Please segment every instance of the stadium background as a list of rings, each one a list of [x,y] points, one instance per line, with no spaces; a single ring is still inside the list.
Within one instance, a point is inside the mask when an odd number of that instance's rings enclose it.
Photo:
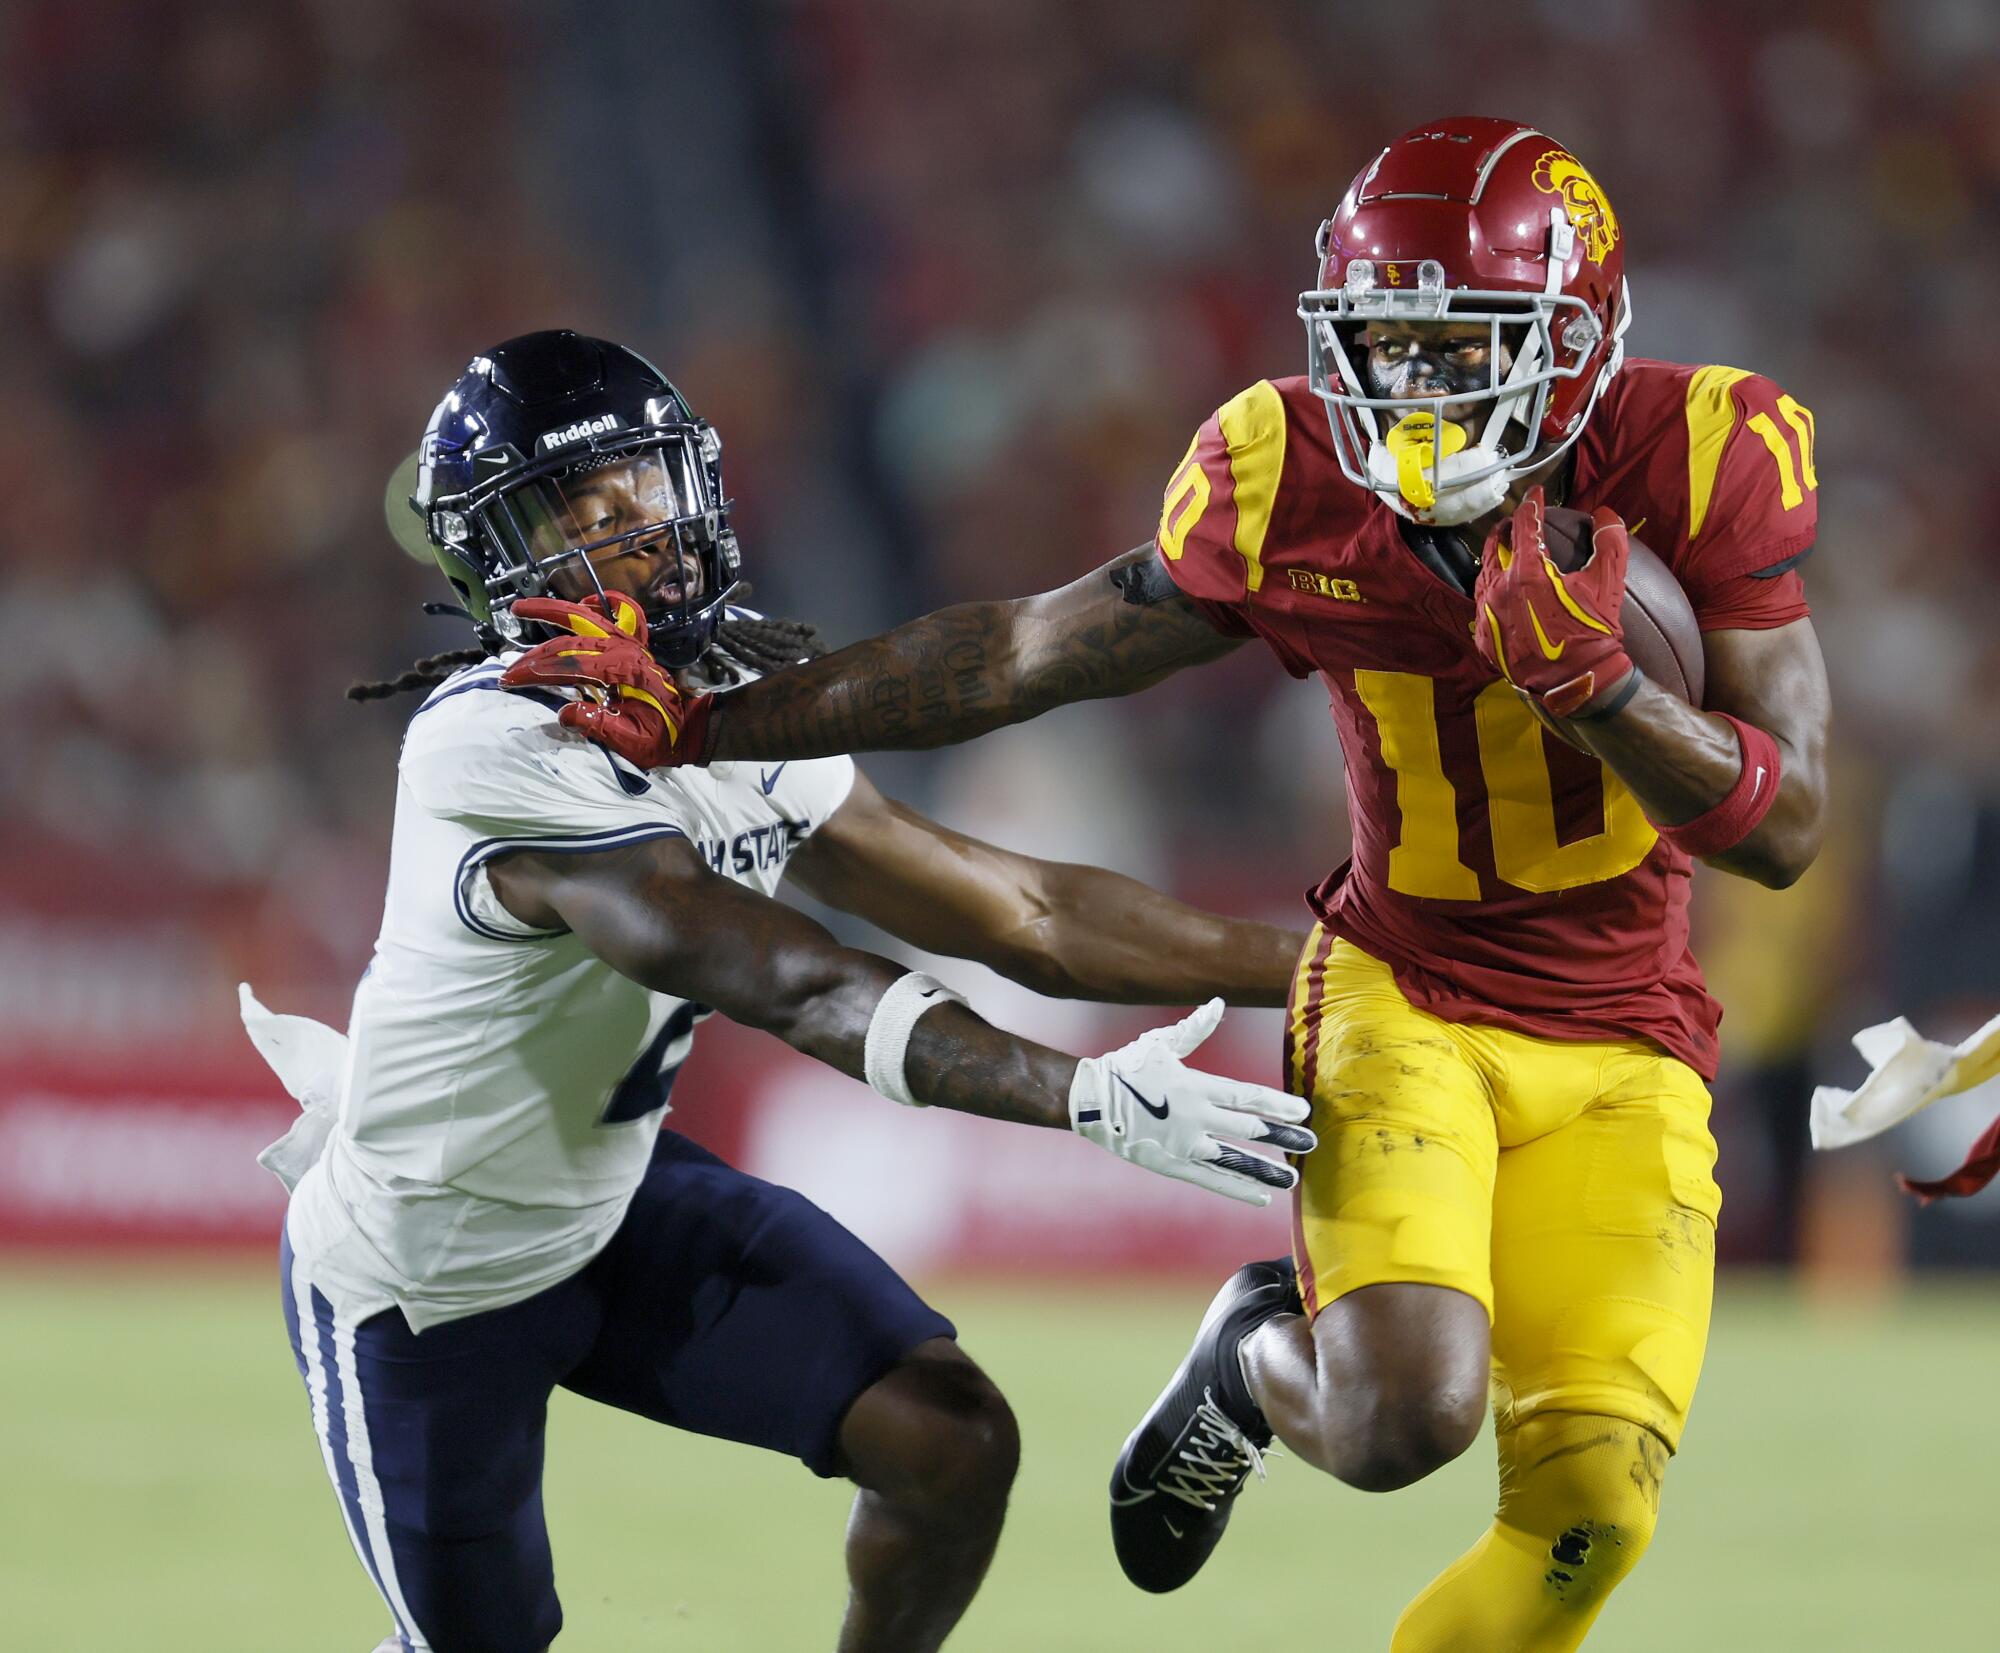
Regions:
[[[0,950],[0,1460],[28,1465],[0,1511],[0,1576],[40,1647],[361,1647],[375,1622],[303,1429],[262,1271],[281,1198],[250,1158],[291,1110],[240,1038],[233,985],[338,1023],[378,919],[400,711],[346,704],[343,686],[459,640],[416,606],[442,589],[382,532],[381,484],[469,353],[521,330],[564,323],[633,343],[717,423],[757,601],[848,640],[945,601],[1054,585],[1150,535],[1163,482],[1199,419],[1251,378],[1298,370],[1312,230],[1380,141],[1433,112],[1517,114],[1560,135],[1604,182],[1626,230],[1638,353],[1757,367],[1817,412],[1822,535],[1806,576],[1837,692],[1837,811],[1822,863],[1781,897],[1713,877],[1700,890],[1701,953],[1728,1011],[1718,1109],[1726,1259],[1767,1272],[1725,1279],[1716,1356],[1655,1559],[1607,1619],[1603,1646],[1664,1647],[1714,1599],[1763,1603],[1774,1628],[1743,1646],[1990,1645],[1865,1628],[1970,1610],[1992,1442],[1955,1446],[1953,1416],[2000,1331],[1983,1275],[2000,1259],[2000,1194],[1919,1214],[1889,1192],[1887,1168],[1948,1166],[1994,1104],[1942,1106],[1875,1149],[1808,1166],[1802,1124],[1810,1081],[1854,1079],[1848,1032],[1895,1012],[1956,1038],[2000,1006],[2000,666],[1994,635],[2000,15],[1979,0],[1378,6],[1209,0],[804,0],[762,3],[14,0],[0,20]],[[1188,1308],[1234,1259],[1283,1246],[1282,1228],[1049,1142],[955,1118],[914,1118],[748,1034],[714,1026],[676,1092],[677,1123],[821,1199],[926,1281],[1015,1393],[1032,1455],[1022,1508],[963,1646],[1082,1647],[1147,1627],[1160,1648],[1229,1646],[1226,1584],[1163,1607],[1114,1588],[1095,1500],[1109,1449],[1181,1348]],[[1069,711],[954,753],[869,762],[884,787],[1003,844],[1115,866],[1212,904],[1282,916],[1345,848],[1340,778],[1320,695],[1247,652],[1130,701]],[[582,1480],[570,1515],[596,1558],[674,1556],[689,1514],[673,1487],[725,1489],[724,1543],[676,1583],[571,1597],[581,1646],[776,1647],[817,1633],[740,1615],[792,1530],[828,1618],[838,1501],[794,1472],[561,1415],[626,1503],[610,1522]],[[1446,1484],[1390,1506],[1342,1495],[1293,1469],[1266,1501],[1274,1577],[1360,1592],[1355,1646],[1482,1521],[1488,1465],[1476,1450]],[[1076,1049],[1117,1043],[1146,1018],[1048,1002],[951,966],[995,1018]],[[1218,1060],[1273,1079],[1275,1016],[1232,1017]],[[163,1612],[120,1619],[84,1585],[111,1554]]]

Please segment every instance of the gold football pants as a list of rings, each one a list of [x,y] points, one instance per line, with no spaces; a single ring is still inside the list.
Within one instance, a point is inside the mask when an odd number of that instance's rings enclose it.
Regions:
[[[1309,1315],[1366,1284],[1405,1282],[1446,1286],[1478,1299],[1492,1320],[1492,1399],[1500,1446],[1501,1500],[1495,1527],[1408,1610],[1393,1646],[1396,1653],[1500,1647],[1552,1651],[1577,1646],[1611,1586],[1628,1570],[1650,1538],[1666,1456],[1677,1447],[1706,1349],[1719,1203],[1706,1086],[1687,1065],[1640,1041],[1577,1043],[1446,1021],[1410,1006],[1382,962],[1316,929],[1295,982],[1288,1037],[1291,1087],[1311,1100],[1319,1148],[1301,1161],[1293,1248]]]

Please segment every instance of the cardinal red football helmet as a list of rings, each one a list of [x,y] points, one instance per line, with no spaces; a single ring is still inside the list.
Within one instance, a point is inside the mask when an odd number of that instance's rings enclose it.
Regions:
[[[1446,525],[1469,521],[1496,508],[1515,479],[1546,464],[1576,440],[1621,358],[1630,315],[1620,222],[1591,173],[1553,138],[1518,122],[1469,116],[1430,123],[1395,139],[1352,183],[1334,216],[1319,228],[1319,288],[1301,295],[1313,389],[1326,401],[1343,473],[1413,520]],[[1490,326],[1490,363],[1476,388],[1455,387],[1441,400],[1451,417],[1439,423],[1440,396],[1382,395],[1365,378],[1359,338],[1367,323],[1448,322]],[[1471,441],[1452,418],[1473,424]]]

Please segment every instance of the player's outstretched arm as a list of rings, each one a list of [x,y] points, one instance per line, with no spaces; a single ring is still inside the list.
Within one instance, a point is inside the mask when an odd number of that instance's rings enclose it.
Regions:
[[[1279,1092],[1187,1068],[1182,1061],[1220,1019],[1219,1000],[1172,1028],[1154,1029],[1123,1049],[1085,1061],[995,1028],[941,991],[911,994],[911,975],[887,959],[844,946],[808,916],[713,873],[685,839],[661,838],[585,856],[520,850],[491,862],[488,874],[502,903],[523,922],[544,929],[567,928],[600,959],[646,987],[706,1004],[904,1100],[1029,1124],[1069,1129],[1146,1168],[1257,1205],[1297,1182],[1292,1167],[1235,1146],[1227,1139],[1263,1143],[1288,1154],[1310,1150],[1306,1103]]]
[[[747,758],[788,760],[874,750],[923,749],[958,743],[1071,702],[1129,694],[1158,682],[1180,668],[1219,657],[1244,641],[1216,630],[1159,570],[1151,545],[1126,554],[1075,583],[1038,596],[943,609],[882,635],[721,694],[688,694],[671,684],[634,638],[607,636],[607,621],[575,604],[523,598],[515,615],[587,631],[583,642],[568,634],[541,643],[508,666],[505,684],[584,689],[587,697],[563,713],[563,721],[645,769]]]
[[[1280,926],[1226,917],[1181,903],[1130,878],[1098,868],[1036,859],[964,836],[883,795],[859,773],[847,801],[794,855],[787,875],[813,896],[928,951],[975,960],[1043,994],[1125,1003],[1192,1004],[1216,995],[1239,1006],[1286,1004],[1306,935]]]
[[[1811,621],[1802,619],[1771,630],[1718,630],[1704,635],[1707,675],[1706,710],[1697,710],[1649,682],[1613,717],[1571,725],[1584,743],[1629,786],[1651,819],[1670,828],[1701,821],[1736,797],[1746,809],[1758,807],[1758,759],[1725,713],[1767,736],[1776,746],[1777,787],[1760,821],[1727,848],[1700,857],[1707,864],[1777,889],[1797,881],[1816,856],[1824,836],[1827,796],[1826,751],[1832,705],[1823,657]]]
[[[1188,600],[1162,581],[1144,579],[1156,553],[1148,544],[1055,591],[1020,599],[959,605],[919,618],[886,633],[716,697],[708,724],[706,761],[736,758],[789,759],[888,749],[926,749],[957,743],[1069,703],[1136,693],[1186,666],[1218,658],[1242,641],[1214,630]]]

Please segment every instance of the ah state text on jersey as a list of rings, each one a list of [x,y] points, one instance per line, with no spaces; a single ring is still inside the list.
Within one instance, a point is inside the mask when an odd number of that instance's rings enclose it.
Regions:
[[[696,846],[714,872],[733,871],[738,874],[783,865],[812,830],[810,823],[784,819],[749,829],[727,840],[704,838]]]

